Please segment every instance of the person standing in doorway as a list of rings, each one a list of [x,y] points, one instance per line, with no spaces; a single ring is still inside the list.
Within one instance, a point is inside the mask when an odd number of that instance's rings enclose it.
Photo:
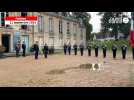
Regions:
[[[23,52],[22,56],[25,57],[26,51],[26,45],[24,41],[23,40],[22,48]]]

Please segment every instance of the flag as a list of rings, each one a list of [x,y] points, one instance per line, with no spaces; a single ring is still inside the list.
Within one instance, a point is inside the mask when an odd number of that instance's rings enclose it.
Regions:
[[[134,29],[133,22],[134,24],[133,19],[133,15],[132,13],[131,23],[130,34],[129,32],[130,37],[129,42],[131,47],[134,47]]]

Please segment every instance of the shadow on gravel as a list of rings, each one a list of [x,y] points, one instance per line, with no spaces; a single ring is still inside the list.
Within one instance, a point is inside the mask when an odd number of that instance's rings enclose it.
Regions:
[[[67,70],[78,69],[91,69],[92,68],[92,64],[90,63],[86,63],[88,64],[82,64],[77,67],[72,67],[61,69],[55,69],[48,72],[46,73],[49,74],[65,74]],[[95,67],[96,65],[96,70],[98,68],[96,64]]]

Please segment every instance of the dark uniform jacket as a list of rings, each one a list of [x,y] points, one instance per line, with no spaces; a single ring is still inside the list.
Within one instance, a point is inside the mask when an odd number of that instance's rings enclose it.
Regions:
[[[35,43],[33,49],[34,47],[34,51],[38,52],[39,50],[39,46],[36,44]]]
[[[48,53],[48,46],[44,46],[44,53]]]

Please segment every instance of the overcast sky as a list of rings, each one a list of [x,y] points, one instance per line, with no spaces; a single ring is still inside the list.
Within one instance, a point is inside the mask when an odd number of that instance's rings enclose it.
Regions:
[[[91,14],[91,18],[90,22],[93,26],[93,31],[91,32],[99,32],[101,28],[101,20],[100,22],[101,16],[98,16],[97,13],[99,12],[87,12]],[[131,13],[129,12],[128,11],[128,15],[131,16]]]

